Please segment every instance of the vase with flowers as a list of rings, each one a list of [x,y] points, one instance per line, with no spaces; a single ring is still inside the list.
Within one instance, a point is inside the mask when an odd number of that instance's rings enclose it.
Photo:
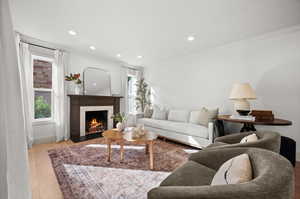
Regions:
[[[80,73],[74,74],[70,73],[70,75],[66,75],[65,78],[66,81],[70,82],[69,87],[69,93],[72,94],[79,95],[81,92],[81,85],[82,81],[80,79]]]
[[[117,121],[116,127],[118,131],[123,131],[125,128],[125,124],[126,118],[125,113],[118,113],[114,115],[111,117],[116,123]]]

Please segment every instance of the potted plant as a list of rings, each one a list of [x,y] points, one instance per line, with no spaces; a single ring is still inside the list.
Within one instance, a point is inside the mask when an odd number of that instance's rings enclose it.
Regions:
[[[72,93],[73,93],[77,95],[79,95],[81,90],[81,85],[82,81],[80,79],[80,73],[74,74],[70,73],[70,75],[66,75],[65,78],[65,80],[71,83],[71,89],[70,89]]]
[[[125,127],[125,123],[126,119],[125,113],[118,113],[116,114],[111,117],[113,120],[117,122],[116,127],[118,131],[123,131]]]
[[[148,84],[146,83],[144,78],[142,78],[137,82],[136,86],[137,86],[136,96],[135,101],[136,99],[136,110],[139,111],[144,112],[146,106],[148,105],[150,108],[151,104],[150,97],[151,96],[151,92],[149,88],[148,89]]]

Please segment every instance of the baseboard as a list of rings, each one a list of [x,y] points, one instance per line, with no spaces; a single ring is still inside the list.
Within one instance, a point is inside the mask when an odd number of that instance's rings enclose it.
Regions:
[[[52,136],[54,137],[47,137],[43,138],[35,139],[33,143],[34,145],[37,144],[44,144],[56,142],[56,137]]]
[[[300,152],[297,152],[296,155],[296,161],[300,161]]]

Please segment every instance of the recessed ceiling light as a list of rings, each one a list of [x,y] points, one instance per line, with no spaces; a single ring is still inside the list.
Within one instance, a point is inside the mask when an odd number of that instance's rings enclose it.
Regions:
[[[116,57],[120,58],[121,56],[121,54],[117,54]]]
[[[77,35],[77,33],[73,30],[69,30],[68,33],[73,36]]]
[[[143,58],[144,57],[140,55],[136,57],[138,58],[139,59]]]
[[[92,50],[96,50],[96,47],[94,46],[90,46],[91,51]]]
[[[194,41],[195,39],[195,37],[193,36],[188,36],[187,39],[189,41]]]

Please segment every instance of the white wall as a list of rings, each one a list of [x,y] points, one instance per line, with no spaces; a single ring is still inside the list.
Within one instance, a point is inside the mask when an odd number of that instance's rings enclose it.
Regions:
[[[109,71],[111,75],[111,80],[112,94],[121,94],[121,63],[114,62],[96,57],[89,54],[85,54],[80,52],[71,51],[69,56],[70,60],[70,64],[69,71],[71,73],[83,73],[84,68],[89,67],[98,67],[105,70]],[[55,125],[50,123],[42,124],[34,124],[33,129],[34,144],[42,143],[46,143],[55,141]]]
[[[231,88],[234,82],[250,82],[253,87],[256,91],[258,99],[253,102],[253,108],[258,109],[270,109],[274,111],[276,117],[292,120],[294,125],[286,127],[258,127],[258,129],[271,129],[276,130],[285,135],[293,138],[300,144],[300,45],[300,27],[293,27],[291,28],[268,34],[255,38],[241,41],[225,45],[212,49],[194,54],[150,64],[145,71],[146,78],[153,88],[155,103],[170,106],[168,107],[195,109],[203,106],[214,107],[219,107],[222,113],[232,113],[232,104],[228,99]],[[237,131],[237,128],[231,129],[231,126],[227,126],[227,130]]]
[[[85,54],[77,52],[73,52],[71,53],[70,54],[70,65],[69,72],[75,73],[78,72],[83,73],[84,68],[89,67],[96,67],[109,71],[111,75],[111,80],[112,94],[120,94],[121,92],[121,63],[117,62],[114,62],[96,57],[89,54]]]

